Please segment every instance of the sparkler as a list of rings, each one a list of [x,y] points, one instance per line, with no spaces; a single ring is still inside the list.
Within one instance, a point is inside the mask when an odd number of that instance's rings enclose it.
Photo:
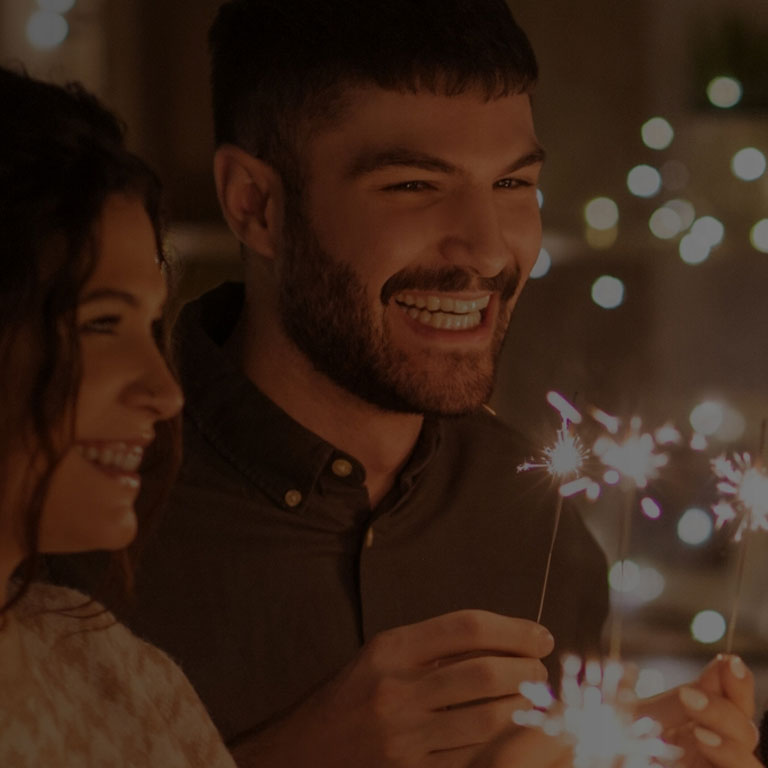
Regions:
[[[540,623],[547,590],[554,547],[559,527],[562,511],[563,498],[583,490],[589,495],[594,493],[594,487],[599,493],[599,486],[588,478],[579,478],[580,472],[589,453],[579,438],[573,432],[570,425],[582,422],[582,417],[578,410],[573,406],[559,393],[550,391],[547,395],[547,400],[560,414],[562,422],[553,444],[544,448],[541,455],[537,460],[531,459],[519,465],[516,471],[521,472],[537,469],[543,469],[553,478],[561,482],[559,489],[552,534],[550,542],[543,584],[536,621]],[[577,478],[569,482],[569,478]]]
[[[716,529],[719,530],[729,523],[736,523],[736,530],[733,541],[740,543],[737,566],[736,592],[731,611],[726,642],[726,652],[730,653],[732,649],[739,606],[742,590],[749,535],[744,535],[757,530],[768,531],[768,475],[764,466],[758,462],[753,463],[749,453],[734,454],[731,460],[722,455],[711,462],[712,470],[718,480],[717,489],[721,495],[720,500],[712,506]]]
[[[606,482],[614,484],[622,479],[632,483],[633,489],[628,494],[624,511],[620,519],[618,551],[618,561],[621,565],[621,582],[623,587],[625,562],[629,549],[631,533],[631,514],[634,507],[637,489],[644,489],[650,480],[658,475],[658,471],[668,463],[668,454],[657,452],[657,445],[678,442],[681,437],[674,427],[667,425],[656,431],[655,436],[642,431],[642,420],[636,416],[630,420],[629,429],[623,440],[619,441],[614,436],[618,434],[620,427],[619,419],[593,407],[591,416],[605,428],[609,434],[597,438],[592,450],[607,468],[604,478]],[[617,659],[620,655],[622,621],[621,610],[613,611],[611,627],[610,658]],[[650,510],[657,517],[660,512],[657,504],[647,497],[642,502],[643,510]]]
[[[553,696],[545,683],[522,683],[519,691],[534,705],[535,709],[515,712],[512,720],[519,725],[536,728],[551,736],[560,737],[573,746],[574,755],[573,768],[649,768],[662,765],[661,760],[676,760],[682,755],[682,750],[666,743],[660,737],[662,726],[647,715],[636,720],[632,713],[632,707],[636,699],[631,690],[620,685],[624,674],[623,665],[616,661],[609,661],[603,666],[597,661],[587,662],[583,682],[578,682],[582,665],[579,657],[567,656],[563,662],[562,706],[556,704]]]

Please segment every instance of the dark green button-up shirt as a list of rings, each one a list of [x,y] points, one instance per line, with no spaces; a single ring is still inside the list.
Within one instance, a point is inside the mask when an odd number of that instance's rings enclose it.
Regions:
[[[256,389],[221,348],[242,309],[242,286],[225,285],[184,308],[176,331],[185,403],[184,464],[167,513],[138,566],[136,612],[122,616],[133,629],[174,656],[188,675],[226,739],[230,741],[290,707],[350,662],[363,642],[379,631],[463,608],[477,608],[532,619],[537,613],[557,497],[544,476],[515,470],[533,450],[530,444],[488,413],[445,419],[426,418],[418,443],[392,490],[374,510],[370,509],[361,463],[302,427]],[[558,650],[595,651],[607,609],[606,560],[580,519],[567,505],[561,523],[542,623],[555,635]],[[551,675],[556,669],[557,651],[551,658]]]

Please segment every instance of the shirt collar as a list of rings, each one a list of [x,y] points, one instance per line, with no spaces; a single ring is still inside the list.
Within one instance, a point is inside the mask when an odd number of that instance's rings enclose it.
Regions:
[[[174,332],[178,364],[186,401],[185,413],[217,451],[279,506],[301,511],[310,497],[321,474],[336,459],[345,458],[352,464],[354,473],[362,482],[365,471],[358,461],[299,424],[267,397],[243,374],[238,365],[224,350],[222,345],[230,335],[241,312],[244,301],[244,286],[238,283],[225,283],[189,304],[182,310]],[[401,472],[398,481],[399,495],[408,493],[419,475],[436,453],[440,439],[440,419],[427,417],[412,455]]]

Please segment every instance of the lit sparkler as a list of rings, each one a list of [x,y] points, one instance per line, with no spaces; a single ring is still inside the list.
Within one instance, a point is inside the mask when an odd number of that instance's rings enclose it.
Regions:
[[[768,476],[764,467],[753,465],[750,453],[735,454],[731,460],[722,455],[711,462],[712,469],[718,480],[717,488],[722,497],[712,508],[718,531],[730,522],[737,522],[734,541],[740,542],[745,531],[768,531]]]
[[[614,437],[604,436],[598,438],[593,447],[593,451],[610,471],[616,472],[622,477],[631,479],[637,488],[645,488],[649,480],[656,477],[660,468],[667,465],[669,458],[667,454],[656,452],[658,444],[654,436],[647,432],[641,433],[642,422],[639,417],[633,417],[630,421],[629,432],[623,441],[619,442]],[[619,420],[595,409],[592,414],[596,421],[602,424],[611,435],[617,434],[619,427]],[[674,442],[679,434],[673,427],[667,426],[657,431],[657,435],[665,442]]]
[[[552,445],[545,447],[538,458],[525,461],[517,467],[518,473],[542,468],[553,478],[561,482],[559,492],[561,496],[570,496],[582,491],[586,492],[588,497],[594,499],[599,492],[599,486],[592,479],[580,477],[581,471],[589,455],[589,451],[573,430],[571,425],[582,423],[581,413],[559,393],[551,391],[547,395],[548,403],[558,411],[561,417],[561,425],[556,434],[556,438]]]
[[[573,746],[573,768],[652,768],[663,764],[659,761],[679,759],[683,751],[661,740],[662,725],[648,716],[635,719],[631,710],[636,699],[630,688],[620,686],[624,673],[623,664],[611,660],[602,665],[596,661],[587,662],[583,680],[579,682],[582,664],[578,657],[568,655],[563,662],[562,705],[557,704],[545,683],[522,683],[519,691],[536,707],[531,710],[514,712],[513,721],[519,725],[538,729],[551,736],[560,737]]]
[[[578,477],[589,453],[579,438],[574,433],[570,425],[581,423],[582,417],[578,410],[559,393],[551,391],[547,395],[547,400],[560,414],[562,422],[553,444],[544,448],[539,459],[531,459],[519,465],[516,471],[523,472],[542,468],[553,478],[561,482],[555,513],[555,517],[545,570],[544,578],[536,622],[541,621],[555,543],[561,518],[563,498],[584,490],[590,498],[595,498],[600,487],[590,479]]]
[[[619,419],[593,407],[591,416],[609,433],[598,438],[593,447],[593,451],[607,468],[603,478],[606,483],[615,484],[624,478],[633,484],[633,490],[628,494],[624,511],[620,519],[617,563],[621,563],[621,581],[623,586],[625,562],[629,549],[631,533],[631,516],[635,505],[636,489],[645,489],[650,479],[655,478],[662,467],[666,466],[669,460],[668,454],[656,451],[659,446],[679,442],[680,434],[672,425],[664,425],[653,434],[642,431],[642,420],[636,416],[630,420],[628,431],[623,438],[617,438],[621,424]],[[610,651],[611,658],[618,659],[620,655],[622,624],[621,611],[617,609],[612,613]],[[641,500],[641,507],[646,515],[654,519],[660,516],[661,508],[653,499],[646,497]]]
[[[731,608],[731,613],[726,641],[726,652],[730,653],[732,649],[744,577],[748,538],[743,534],[758,530],[768,531],[768,475],[764,466],[759,463],[754,463],[749,453],[733,454],[732,460],[722,456],[711,461],[712,470],[718,480],[717,489],[721,496],[720,500],[712,506],[716,528],[720,531],[726,524],[737,523],[733,541],[740,542],[737,566],[736,592]]]

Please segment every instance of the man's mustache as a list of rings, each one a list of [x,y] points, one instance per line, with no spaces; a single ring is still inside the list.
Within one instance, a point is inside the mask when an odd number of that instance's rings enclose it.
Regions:
[[[400,271],[387,280],[381,290],[381,301],[386,305],[394,295],[411,290],[417,291],[454,292],[470,290],[499,292],[502,302],[509,300],[516,292],[520,283],[520,270],[516,267],[507,268],[491,278],[481,277],[461,267],[451,267],[449,268],[417,268]]]

